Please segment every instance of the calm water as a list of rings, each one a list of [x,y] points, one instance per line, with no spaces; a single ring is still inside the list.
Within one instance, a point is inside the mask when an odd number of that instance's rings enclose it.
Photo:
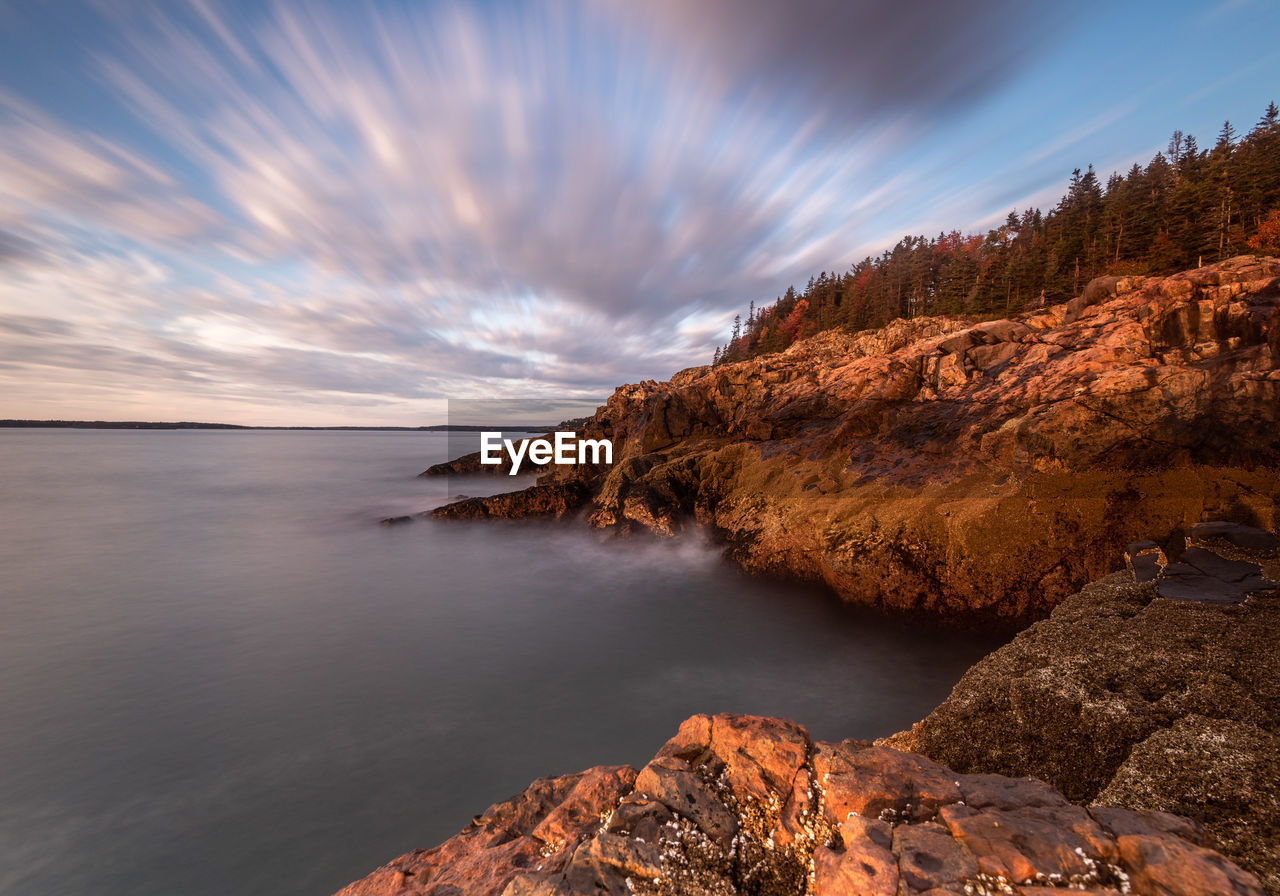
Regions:
[[[927,713],[992,642],[905,630],[855,614],[823,594],[746,579],[697,538],[663,542],[609,540],[578,525],[418,523],[383,529],[377,519],[440,504],[446,487],[475,494],[509,485],[496,479],[443,483],[414,476],[447,453],[444,436],[420,433],[0,430],[0,894],[324,896],[402,852],[446,839],[486,805],[519,791],[533,778],[603,763],[641,763],[693,712],[738,711],[795,717],[820,738],[874,737],[902,728]]]

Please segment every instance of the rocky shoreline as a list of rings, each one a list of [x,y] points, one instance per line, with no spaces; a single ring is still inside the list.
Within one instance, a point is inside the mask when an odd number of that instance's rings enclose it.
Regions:
[[[1277,684],[1280,542],[1256,529],[1221,524],[1197,529],[1187,546],[1208,569],[1193,577],[1168,557],[1147,577],[1148,545],[1131,548],[1132,570],[1091,586],[974,667],[939,708],[911,730],[877,742],[813,742],[803,728],[786,720],[727,715],[692,717],[644,768],[604,767],[534,782],[526,791],[485,811],[449,842],[402,856],[341,891],[340,896],[561,896],[748,894],[763,896],[1046,894],[1064,888],[1096,894],[1163,894],[1173,896],[1280,893],[1280,806],[1277,801]],[[1160,584],[1176,580],[1182,597],[1160,597]],[[1240,590],[1245,580],[1270,590]]]
[[[441,520],[583,516],[594,526],[672,534],[691,524],[709,527],[747,571],[825,584],[844,600],[941,621],[1030,626],[973,667],[938,708],[911,729],[875,742],[817,742],[791,721],[726,715],[692,717],[644,768],[604,767],[537,781],[439,846],[406,854],[343,890],[340,896],[608,896],[612,894],[886,894],[1043,894],[1280,895],[1280,547],[1272,534],[1280,522],[1280,260],[1247,256],[1167,278],[1100,278],[1070,303],[991,323],[944,318],[898,321],[872,334],[821,333],[777,355],[683,371],[667,382],[623,386],[581,430],[615,441],[616,464],[547,469],[528,490],[454,502],[431,512]],[[423,475],[473,472],[474,458],[459,458]]]
[[[898,614],[1019,627],[1047,614],[1061,599],[1115,568],[1115,547],[1155,534],[1176,538],[1201,520],[1222,518],[1274,530],[1280,521],[1280,259],[1246,256],[1169,277],[1101,278],[1071,302],[996,322],[924,317],[860,334],[820,333],[777,355],[682,371],[667,382],[623,386],[582,428],[592,437],[612,438],[617,456],[612,467],[553,468],[530,490],[448,504],[432,512],[438,519],[585,515],[593,526],[672,533],[692,524],[708,527],[724,542],[727,555],[753,573],[825,584],[846,600]],[[426,472],[436,475],[468,469],[465,458]]]
[[[1208,830],[1212,844],[1261,878],[1271,893],[1280,893],[1280,647],[1280,541],[1274,535],[1241,526],[1213,523],[1194,527],[1175,557],[1142,543],[1129,547],[1128,570],[1091,584],[1011,642],[974,665],[937,709],[911,730],[883,740],[886,745],[922,753],[955,769],[1035,777],[1052,785],[1077,804],[1167,811],[1191,818]]]
[[[921,756],[857,742],[812,742],[804,729],[779,719],[722,715],[691,717],[645,768],[597,767],[576,775],[537,781],[525,793],[490,808],[457,836],[436,849],[407,854],[341,891],[340,896],[382,896],[415,894],[489,896],[595,896],[599,894],[712,894],[896,896],[900,894],[1047,894],[1064,887],[1093,894],[1262,894],[1256,878],[1203,845],[1206,835],[1197,825],[1166,813],[1076,807],[1043,782],[989,775],[959,775]]]

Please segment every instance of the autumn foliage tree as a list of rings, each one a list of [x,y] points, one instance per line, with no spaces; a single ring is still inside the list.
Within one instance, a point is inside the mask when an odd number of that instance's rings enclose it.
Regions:
[[[809,311],[810,306],[806,299],[801,298],[796,302],[794,307],[782,323],[779,328],[784,335],[789,341],[793,341],[799,337]]]
[[[1261,222],[1256,232],[1247,241],[1247,246],[1255,252],[1262,254],[1280,254],[1280,208],[1270,212]]]

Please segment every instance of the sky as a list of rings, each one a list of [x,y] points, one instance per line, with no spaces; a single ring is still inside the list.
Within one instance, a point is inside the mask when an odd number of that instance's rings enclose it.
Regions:
[[[1092,163],[1102,176],[1149,160],[1178,128],[1211,146],[1225,118],[1246,132],[1280,91],[1280,5],[1269,0],[1140,3],[912,2],[908,0],[645,0],[270,3],[0,2],[0,418],[211,421],[255,425],[420,425],[444,422],[448,399],[604,398],[616,387],[707,362],[737,313],[915,234],[986,230],[1015,209],[1055,204],[1074,168]]]

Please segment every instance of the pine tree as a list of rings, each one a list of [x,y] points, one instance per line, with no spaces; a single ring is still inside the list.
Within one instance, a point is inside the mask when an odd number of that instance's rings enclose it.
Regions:
[[[1165,153],[1158,153],[1145,168],[1135,163],[1125,175],[1111,174],[1103,187],[1094,168],[1075,169],[1061,201],[1046,213],[1034,208],[1008,214],[1001,225],[983,234],[940,233],[936,238],[906,236],[890,249],[852,265],[843,275],[821,271],[799,294],[793,286],[766,308],[751,302],[745,330],[736,316],[731,342],[715,351],[717,364],[783,349],[798,337],[839,326],[854,331],[883,326],[896,317],[949,313],[998,316],[1076,295],[1088,280],[1102,273],[1168,274],[1212,258],[1224,258],[1243,251],[1280,251],[1280,110],[1271,102],[1255,127],[1241,139],[1229,121],[1224,122],[1212,150],[1200,151],[1195,137],[1176,130]]]
[[[1235,142],[1235,130],[1229,120],[1225,120],[1219,135],[1215,150],[1233,147]]]
[[[1280,110],[1274,101],[1269,103],[1262,117],[1254,128],[1255,132],[1264,132],[1275,128],[1280,122]]]
[[[1229,256],[1231,243],[1231,224],[1235,209],[1234,172],[1233,162],[1234,148],[1234,133],[1229,122],[1225,122],[1217,143],[1209,158],[1209,189],[1212,195],[1211,217],[1214,223],[1210,243],[1219,261]]]

